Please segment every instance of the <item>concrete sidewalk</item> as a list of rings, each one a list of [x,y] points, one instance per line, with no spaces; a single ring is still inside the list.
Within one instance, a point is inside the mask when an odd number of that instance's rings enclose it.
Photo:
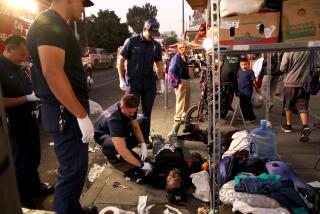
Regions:
[[[112,165],[107,165],[105,170],[100,176],[87,190],[81,199],[82,206],[95,205],[100,209],[109,206],[114,206],[127,211],[137,211],[138,197],[144,194],[148,196],[147,205],[156,204],[150,213],[162,213],[166,209],[163,205],[167,204],[171,206],[166,199],[164,190],[158,190],[154,189],[148,185],[139,185],[125,179],[122,173],[130,167],[122,162],[115,169]],[[316,167],[317,160],[320,156],[320,130],[313,128],[310,142],[303,144],[299,142],[299,130],[300,126],[299,118],[295,115],[293,124],[297,124],[295,127],[294,133],[286,134],[281,131],[281,125],[285,118],[281,115],[282,105],[281,96],[275,100],[275,105],[270,115],[273,126],[278,138],[277,146],[277,150],[281,159],[285,161],[303,178],[308,181],[319,180],[320,174],[320,164]],[[164,109],[164,96],[158,96],[154,105],[152,117],[152,129],[166,138],[172,126],[174,113],[175,97],[173,92],[169,92],[169,108]],[[193,188],[188,189],[188,201],[180,206],[173,206],[179,209],[183,213],[195,213],[198,206],[210,206],[196,199],[192,196]],[[185,141],[184,148],[189,154],[194,151],[198,151],[205,157],[207,157],[207,150],[206,145],[200,142],[193,142]],[[245,129],[241,121],[234,121],[234,127],[228,127],[232,116],[232,111],[228,115],[222,122],[221,131],[224,132],[234,129]],[[192,90],[191,103],[196,104],[200,98],[199,83],[199,79],[192,79]],[[95,157],[97,158],[90,159],[91,163],[94,162],[101,164],[107,162],[100,150]],[[255,109],[256,116],[263,119],[264,113],[264,108],[260,109]],[[113,188],[112,184],[116,181],[127,187],[127,189],[119,188]],[[258,127],[259,121],[255,123],[248,125],[248,130]],[[310,124],[317,122],[315,118],[311,116]]]

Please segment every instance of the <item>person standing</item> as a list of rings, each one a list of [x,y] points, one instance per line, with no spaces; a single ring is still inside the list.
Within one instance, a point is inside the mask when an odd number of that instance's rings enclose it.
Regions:
[[[24,38],[18,35],[11,35],[5,41],[5,50],[0,56],[0,81],[2,88],[4,105],[8,123],[9,134],[17,181],[21,202],[24,207],[35,208],[31,200],[33,196],[40,194],[53,194],[54,188],[45,183],[41,183],[38,170],[41,156],[39,129],[36,118],[34,117],[33,112],[37,106],[36,102],[40,99],[34,95],[31,82],[26,69],[20,65],[27,57],[28,52]]]
[[[27,36],[27,44],[32,60],[32,78],[36,95],[40,97],[42,122],[45,130],[52,136],[54,143],[54,149],[60,165],[54,198],[54,210],[59,214],[97,213],[97,207],[85,208],[81,208],[79,200],[86,178],[88,166],[88,143],[93,141],[94,131],[92,122],[88,116],[89,112],[100,111],[101,107],[96,103],[89,101],[85,72],[82,65],[81,58],[81,49],[79,43],[72,30],[68,22],[75,20],[79,20],[84,7],[91,6],[94,4],[89,0],[53,0],[50,9],[41,13],[35,20],[31,26]]]
[[[181,121],[183,121],[186,113],[190,106],[190,84],[189,80],[190,78],[188,68],[188,60],[186,55],[187,51],[185,43],[179,43],[178,46],[178,51],[173,57],[170,62],[169,66],[168,73],[169,84],[174,88],[176,97],[175,113],[174,120],[174,124],[168,136],[176,136],[178,132],[180,125]]]
[[[272,53],[271,62],[271,70],[270,83],[269,106],[269,110],[270,112],[273,107],[274,103],[274,98],[279,77],[281,74],[279,70],[282,56],[282,53]],[[261,93],[265,101],[267,98],[267,88],[268,84],[267,71],[267,61],[265,58],[263,61],[261,70],[260,75],[262,75],[262,77],[259,76],[258,79],[262,78],[261,91]]]
[[[231,56],[225,55],[227,56],[222,56],[220,62],[220,69],[221,77],[220,75],[221,82],[223,86],[228,88],[228,90],[229,110],[233,111],[232,104],[234,96],[235,91],[236,93],[237,87],[237,71],[241,68],[239,67],[240,63],[240,55],[229,55]]]
[[[119,85],[122,90],[126,91],[126,93],[134,94],[141,99],[142,111],[144,116],[148,118],[149,122],[147,130],[150,132],[150,126],[152,109],[156,94],[156,77],[157,74],[158,79],[162,80],[164,75],[162,59],[161,46],[158,42],[154,40],[155,37],[160,36],[159,30],[160,24],[154,19],[150,19],[145,21],[142,33],[127,39],[122,47],[118,63],[118,69],[120,85]],[[156,75],[155,74],[153,66],[155,62],[156,70]],[[125,69],[125,61],[127,61],[127,72]],[[144,140],[148,143],[149,139],[148,138]]]
[[[306,81],[310,72],[310,64],[311,51],[301,51],[299,52],[287,52],[283,54],[283,56],[280,67],[280,71],[285,74],[284,81],[284,107],[286,118],[286,122],[281,126],[282,130],[286,133],[292,132],[292,111],[296,108],[299,113],[302,125],[300,137],[299,138],[301,142],[309,142],[309,135],[311,134],[311,130],[308,125],[308,108],[309,104],[310,94],[305,91],[303,87],[304,82]],[[319,55],[314,59],[318,59]]]
[[[249,64],[247,58],[241,58],[240,61],[240,69],[239,69],[237,74],[238,84],[238,93],[240,100],[240,107],[243,114],[243,116],[246,121],[246,123],[252,123],[256,121],[256,117],[254,113],[252,103],[251,105],[251,100],[253,91],[253,87],[255,87],[255,89],[259,94],[259,92],[254,72],[249,68]]]

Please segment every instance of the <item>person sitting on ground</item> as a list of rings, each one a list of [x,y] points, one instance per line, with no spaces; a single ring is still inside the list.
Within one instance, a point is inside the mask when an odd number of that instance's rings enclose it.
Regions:
[[[147,156],[147,148],[145,142],[145,140],[148,136],[147,128],[149,123],[147,117],[137,114],[139,103],[139,98],[132,94],[127,94],[122,97],[120,101],[114,104],[104,111],[102,115],[98,119],[94,126],[95,134],[94,132],[95,141],[102,146],[102,151],[107,156],[109,163],[114,164],[120,161],[116,155],[118,154],[126,161],[132,165],[139,167],[144,171],[150,169],[150,164],[144,162]],[[140,154],[141,159],[131,150],[139,144],[141,145]]]
[[[186,199],[185,187],[189,187],[192,183],[190,178],[190,174],[196,172],[201,171],[201,166],[203,162],[201,155],[197,153],[193,153],[191,161],[186,161],[182,149],[175,143],[171,144],[165,143],[160,140],[153,142],[153,150],[154,158],[149,162],[153,165],[152,170],[148,175],[147,178],[151,186],[155,187],[153,188],[165,189],[167,193],[167,197],[168,201],[174,204],[178,203]]]
[[[238,95],[240,99],[240,107],[242,111],[244,119],[245,119],[247,123],[251,123],[256,121],[256,117],[253,110],[253,105],[252,107],[251,101],[253,90],[253,86],[254,86],[258,94],[260,92],[259,91],[255,76],[253,71],[249,68],[248,59],[246,58],[241,58],[240,61],[240,69],[239,69],[237,74],[238,84]]]

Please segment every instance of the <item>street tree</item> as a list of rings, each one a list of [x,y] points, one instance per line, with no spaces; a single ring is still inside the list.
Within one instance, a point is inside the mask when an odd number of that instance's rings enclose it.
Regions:
[[[131,36],[128,29],[128,25],[125,23],[120,23],[120,18],[116,15],[114,11],[104,10],[100,10],[96,15],[92,15],[86,19],[86,25],[88,40],[88,45],[91,47],[97,47],[106,49],[109,52],[115,52],[119,46],[120,46],[124,43],[125,39]],[[79,25],[80,39],[81,43],[84,47],[85,43],[84,24],[82,21]]]
[[[137,6],[130,8],[129,9],[126,15],[127,21],[127,23],[132,29],[135,33],[141,33],[143,29],[143,25],[146,20],[152,18],[156,18],[157,14],[157,10],[156,6],[154,6],[148,3],[145,4],[145,5],[141,7]]]
[[[169,36],[164,37],[164,41],[166,45],[171,45],[177,43],[178,39],[177,41],[177,35],[176,34],[172,34]]]

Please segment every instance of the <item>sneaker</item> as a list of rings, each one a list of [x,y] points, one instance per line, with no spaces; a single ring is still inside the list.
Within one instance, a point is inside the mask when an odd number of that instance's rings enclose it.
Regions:
[[[291,133],[292,131],[292,125],[283,124],[281,127],[282,130],[286,133]]]
[[[301,134],[299,138],[300,141],[303,142],[308,142],[309,140],[309,135],[311,134],[311,130],[306,124],[301,130]]]

